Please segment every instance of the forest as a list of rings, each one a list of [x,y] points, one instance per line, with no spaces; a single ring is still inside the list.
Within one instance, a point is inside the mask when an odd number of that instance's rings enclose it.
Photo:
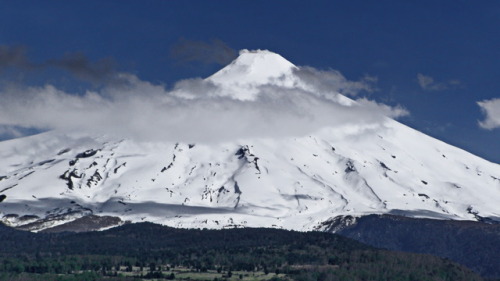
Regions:
[[[216,230],[198,229],[179,229],[148,223],[127,224],[102,232],[69,233],[34,233],[19,231],[0,224],[0,280],[191,280],[230,281],[271,280],[325,281],[336,280],[391,280],[412,281],[416,280],[463,281],[485,280],[467,268],[447,260],[429,255],[404,253],[374,248],[345,237],[323,232],[301,232],[262,228],[243,228]]]

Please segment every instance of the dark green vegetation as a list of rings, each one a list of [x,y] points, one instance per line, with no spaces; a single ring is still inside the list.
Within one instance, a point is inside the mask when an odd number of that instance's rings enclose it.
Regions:
[[[19,231],[0,225],[1,256],[0,277],[4,280],[131,280],[135,278],[154,278],[161,280],[177,279],[206,280],[289,280],[310,281],[349,280],[409,280],[470,281],[483,279],[468,269],[450,261],[427,255],[402,253],[376,249],[347,238],[322,232],[305,233],[272,229],[187,230],[170,228],[148,223],[127,225],[101,232],[45,234],[37,234]]]
[[[500,279],[500,224],[491,221],[490,223],[466,221],[452,221],[425,219],[418,219],[389,215],[371,215],[360,218],[355,225],[342,230],[339,234],[349,237],[370,245],[377,247],[400,251],[430,254],[450,259],[466,266],[485,277]]]

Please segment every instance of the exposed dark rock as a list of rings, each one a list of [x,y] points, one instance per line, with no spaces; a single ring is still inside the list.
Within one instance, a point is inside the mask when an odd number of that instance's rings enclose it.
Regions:
[[[20,216],[17,214],[7,214],[2,217],[8,219],[14,218],[18,218]]]
[[[238,155],[238,159],[243,159],[241,158],[245,157],[245,153],[246,151],[244,147],[240,147],[235,154],[237,157]]]
[[[261,172],[260,168],[258,164],[259,157],[257,157],[253,154],[250,151],[249,147],[246,145],[240,147],[235,154],[237,157],[238,155],[238,159],[244,159],[249,163],[253,163],[255,168],[258,172],[258,174],[261,174]]]
[[[350,159],[348,162],[347,160],[346,166],[347,166],[345,170],[346,173],[356,172],[356,169],[354,165],[351,161]]]
[[[423,197],[427,199],[431,198],[427,195],[423,193],[418,193],[418,196]]]
[[[29,176],[35,172],[36,171],[32,171],[20,177],[19,180],[21,180]]]
[[[80,208],[76,209],[68,208],[62,208],[64,209],[55,208],[55,213],[47,215],[45,218],[40,218],[36,216],[32,216],[26,221],[36,220],[36,221],[21,225],[16,227],[16,229],[23,230],[33,231],[43,229],[45,228],[47,224],[53,224],[54,222],[65,221],[70,220],[76,216],[82,216],[89,215],[93,213],[93,211],[87,208]]]
[[[379,162],[381,167],[386,170],[391,171],[392,171],[386,164],[380,161],[381,162]]]
[[[0,196],[0,202],[2,202],[8,197],[6,195],[2,194]]]
[[[86,158],[91,157],[97,154],[98,150],[90,149],[88,150],[87,150],[83,152],[76,155],[76,158]]]
[[[93,185],[91,184],[97,185],[97,184],[102,178],[101,174],[100,174],[97,169],[94,174],[87,180],[87,186],[90,187]]]
[[[72,190],[74,188],[74,184],[72,178],[81,178],[82,176],[77,174],[76,168],[70,172],[68,169],[63,175],[62,175],[58,178],[65,180],[68,187],[68,188]]]
[[[193,171],[196,169],[196,165],[192,167],[189,173],[189,175],[192,175]]]
[[[260,168],[258,164],[258,162],[259,158],[257,157],[255,157],[253,161],[255,168],[258,172],[260,175],[261,171]]]
[[[127,163],[128,162],[124,162],[124,163],[120,165],[114,169],[114,173],[116,174],[121,167],[125,167]]]
[[[234,187],[235,191],[235,193],[240,194],[242,193],[237,182],[235,181]]]
[[[65,148],[67,149],[64,149],[58,152],[57,155],[61,155],[66,153],[72,150],[69,148]]]
[[[120,218],[111,216],[104,216],[88,215],[67,223],[50,228],[40,231],[45,233],[66,232],[81,232],[96,231],[105,228],[116,226],[123,224],[123,222]]]
[[[24,215],[20,217],[19,216],[19,221],[24,222],[24,221],[28,221],[40,219],[40,217],[36,215]]]
[[[56,161],[55,160],[55,159],[51,159],[49,160],[41,161],[41,162],[37,164],[40,166]]]
[[[0,191],[0,192],[4,192],[18,185],[19,184],[16,184],[12,185],[1,190]]]
[[[320,229],[326,232],[336,233],[346,227],[355,223],[356,219],[355,217],[349,215],[347,216],[339,216],[335,217],[323,222],[314,229],[318,230]]]
[[[173,166],[173,162],[171,162],[167,167],[163,167],[161,171],[162,173],[166,171],[172,167]]]

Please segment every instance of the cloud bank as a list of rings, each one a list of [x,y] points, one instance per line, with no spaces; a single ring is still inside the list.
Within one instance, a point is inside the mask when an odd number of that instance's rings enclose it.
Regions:
[[[82,94],[75,94],[62,91],[51,85],[40,87],[13,87],[0,90],[0,129],[6,132],[12,128],[32,128],[44,130],[83,131],[91,134],[102,133],[150,141],[217,142],[248,138],[302,136],[327,127],[381,125],[390,117],[395,118],[409,114],[406,110],[399,106],[393,107],[360,97],[355,101],[339,93],[358,97],[360,92],[373,91],[375,79],[370,77],[355,81],[348,81],[339,71],[320,71],[306,66],[293,72],[290,77],[281,77],[262,84],[242,84],[235,88],[206,79],[191,79],[179,81],[171,90],[162,85],[141,80],[134,75],[125,73],[116,74],[116,78],[125,83],[109,84],[97,90],[89,90]],[[238,92],[250,89],[254,92],[251,99],[240,97]],[[68,66],[75,61],[77,65],[87,65],[85,60],[69,59]],[[281,83],[292,78],[293,84]]]
[[[484,100],[476,103],[480,106],[480,107],[482,111],[485,116],[485,120],[481,121],[479,121],[479,126],[485,129],[489,129],[490,130],[498,128],[500,128],[500,98],[496,98],[489,100]]]

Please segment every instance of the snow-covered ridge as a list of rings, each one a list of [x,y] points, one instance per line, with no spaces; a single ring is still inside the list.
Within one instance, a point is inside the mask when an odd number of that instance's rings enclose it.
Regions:
[[[274,227],[301,230],[319,229],[322,223],[340,215],[360,215],[378,213],[393,213],[416,217],[464,220],[500,219],[500,166],[425,135],[388,118],[385,122],[374,127],[336,126],[305,137],[273,139],[250,139],[213,144],[196,143],[142,142],[105,136],[89,136],[55,131],[0,143],[0,217],[3,222],[16,226],[39,222],[32,230],[39,230],[67,222],[89,214],[117,216],[123,220],[148,221],[179,227],[201,227],[218,228],[235,226]],[[268,51],[242,51],[240,57],[227,67],[206,79],[229,88],[236,98],[250,99],[259,85],[276,83],[293,87],[296,82],[293,72],[296,67],[281,56]]]

